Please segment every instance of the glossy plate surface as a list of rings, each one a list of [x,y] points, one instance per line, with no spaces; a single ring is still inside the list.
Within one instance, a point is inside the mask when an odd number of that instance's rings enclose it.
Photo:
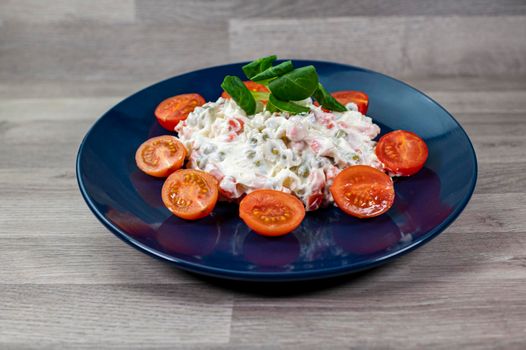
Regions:
[[[142,251],[174,263],[184,269],[213,276],[246,280],[279,281],[322,278],[367,269],[386,262],[419,246],[441,233],[464,209],[474,190],[477,174],[476,156],[468,136],[452,116],[443,108],[424,94],[401,82],[381,74],[356,67],[326,62],[297,60],[296,66],[315,64],[321,80],[328,90],[362,90],[370,96],[369,114],[381,128],[383,134],[395,129],[403,129],[415,132],[425,140],[429,148],[429,158],[424,169],[414,176],[395,180],[396,200],[388,213],[374,219],[360,220],[347,216],[334,207],[308,213],[301,226],[291,234],[278,238],[267,238],[252,233],[239,218],[237,205],[220,203],[210,217],[194,222],[185,221],[172,216],[162,204],[160,192],[163,181],[143,174],[135,166],[134,155],[139,145],[150,137],[167,133],[157,123],[153,114],[155,108],[164,98],[183,93],[198,92],[207,100],[215,100],[221,93],[220,83],[226,74],[242,76],[241,64],[226,65],[196,71],[169,79],[149,87],[125,99],[100,118],[86,135],[79,150],[77,161],[77,176],[81,192],[91,210],[108,229],[126,242]]]

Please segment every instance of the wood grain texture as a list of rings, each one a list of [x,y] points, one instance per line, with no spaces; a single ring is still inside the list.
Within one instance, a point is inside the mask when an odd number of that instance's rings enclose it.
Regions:
[[[136,0],[137,15],[138,21],[168,22],[183,17],[192,20],[213,20],[218,21],[233,18],[283,18],[287,18],[359,16],[404,16],[427,15],[439,16],[452,15],[458,16],[487,15],[521,15],[526,14],[526,4],[520,0],[493,1],[489,0],[444,0],[440,1],[426,0],[400,0],[396,1],[382,0],[355,0],[351,2],[344,0],[327,0],[321,3],[317,0],[231,0],[215,1],[199,0],[189,3],[183,0]]]
[[[518,0],[399,0],[327,0],[268,0],[174,1],[164,0],[70,1],[0,0],[0,349],[244,349],[458,349],[524,349],[526,345],[526,161],[523,156],[526,145],[526,1]],[[301,58],[316,58],[367,66],[399,77],[431,96],[456,117],[473,141],[479,161],[479,176],[476,191],[469,205],[456,222],[432,242],[391,263],[368,272],[322,281],[272,285],[223,281],[186,273],[134,250],[107,231],[90,212],[77,189],[74,167],[76,152],[84,134],[96,119],[123,97],[167,77],[200,67],[253,58],[265,53]]]
[[[365,67],[400,76],[416,74],[441,75],[526,74],[526,41],[522,40],[526,35],[526,16],[476,17],[432,17],[412,16],[410,17],[359,17],[315,19],[234,19],[230,21],[230,48],[233,59],[242,60],[274,53],[282,57],[311,58],[337,61]]]
[[[161,25],[145,24],[113,24],[89,22],[26,23],[14,22],[4,22],[0,28],[0,80],[11,79],[21,81],[29,79],[44,80],[102,80],[111,78],[125,81],[147,79],[160,80],[166,77],[189,70],[228,62],[228,41],[226,24],[204,23],[186,24],[182,25],[175,23]]]
[[[421,282],[375,282],[371,281],[330,290],[313,297],[300,297],[276,301],[249,297],[237,299],[232,323],[232,342],[250,344],[256,335],[266,331],[274,336],[268,342],[276,346],[303,347],[303,345],[323,347],[328,343],[341,344],[352,344],[357,348],[404,348],[417,349],[435,347],[443,349],[463,347],[472,347],[489,349],[500,348],[519,348],[526,340],[523,323],[525,316],[525,290],[513,281],[482,285],[477,282],[465,281],[460,289],[457,282],[429,281]],[[494,298],[504,293],[509,296],[504,299]],[[418,339],[408,339],[408,334],[412,334]]]
[[[120,23],[133,22],[135,19],[135,5],[134,0],[93,0],[89,1],[77,0],[55,0],[51,2],[44,2],[36,0],[2,0],[0,3],[0,21],[15,21],[25,23],[45,23],[67,21],[65,22],[86,21],[90,21],[112,23]]]
[[[99,346],[124,348],[167,347],[172,344],[199,343],[219,344],[228,342],[230,337],[230,322],[232,311],[232,296],[195,285],[190,288],[154,284],[142,285],[48,285],[16,285],[2,284],[0,288],[0,322],[2,329],[0,336],[0,344],[15,347],[24,347],[26,343],[52,347],[75,347],[79,346],[95,348]],[[198,301],[193,297],[196,293],[200,295]]]

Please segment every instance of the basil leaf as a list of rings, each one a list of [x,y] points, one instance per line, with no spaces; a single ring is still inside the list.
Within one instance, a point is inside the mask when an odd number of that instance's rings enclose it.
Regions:
[[[277,55],[271,55],[273,56],[269,56],[257,59],[243,66],[242,69],[245,74],[249,79],[271,67],[273,62],[277,59]]]
[[[347,111],[347,108],[337,101],[333,96],[329,94],[321,84],[322,83],[318,83],[318,87],[313,96],[318,102],[321,106],[327,109],[332,111],[343,112]]]
[[[270,67],[264,71],[256,75],[251,78],[252,81],[260,81],[278,77],[283,75],[293,70],[294,68],[292,63],[293,62],[289,60],[281,63],[275,66]]]
[[[244,84],[239,77],[235,76],[231,76],[227,75],[222,82],[221,86],[248,115],[254,114],[256,109],[256,102],[252,94],[248,88]]]
[[[276,78],[272,78],[264,80],[263,80],[256,82],[258,83],[268,87],[268,85],[270,82],[271,81],[275,79]]]
[[[274,80],[269,83],[269,88],[276,98],[285,101],[306,99],[312,95],[318,87],[318,76],[313,65],[308,66],[295,69],[288,73]]]
[[[272,93],[269,97],[269,99],[268,103],[282,111],[288,112],[292,114],[306,113],[310,111],[311,110],[307,107],[301,106],[292,102],[279,100]]]
[[[279,112],[279,109],[274,105],[272,103],[269,98],[269,102],[268,100],[266,106],[266,111],[269,111],[270,113]]]

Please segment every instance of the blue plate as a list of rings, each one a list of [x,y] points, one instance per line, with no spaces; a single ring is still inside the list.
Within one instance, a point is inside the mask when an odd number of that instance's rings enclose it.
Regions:
[[[369,114],[385,133],[395,129],[403,129],[415,132],[425,140],[429,148],[429,158],[424,169],[412,177],[395,180],[396,199],[393,207],[384,215],[370,220],[358,220],[333,207],[308,213],[301,226],[291,234],[278,238],[266,238],[252,232],[238,217],[238,205],[219,203],[211,216],[195,222],[184,221],[173,216],[162,205],[160,192],[163,181],[142,174],[135,165],[134,154],[139,145],[150,137],[167,133],[157,123],[153,114],[155,108],[164,98],[183,93],[198,92],[207,100],[215,100],[221,93],[220,84],[226,74],[242,76],[241,63],[208,68],[175,77],[149,87],[123,100],[100,118],[86,135],[79,149],[77,161],[77,178],[82,195],[95,215],[108,229],[130,245],[155,257],[169,261],[184,269],[198,273],[231,279],[269,281],[282,281],[323,278],[371,268],[400,256],[424,244],[446,229],[458,216],[467,204],[474,190],[477,174],[476,156],[470,140],[458,122],[443,108],[424,94],[400,81],[372,71],[351,66],[327,62],[294,60],[296,66],[315,65],[321,80],[328,90],[361,90],[368,94],[370,101]]]

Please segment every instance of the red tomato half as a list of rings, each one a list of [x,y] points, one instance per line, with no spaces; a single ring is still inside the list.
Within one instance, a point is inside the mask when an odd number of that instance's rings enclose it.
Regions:
[[[412,132],[401,130],[396,130],[381,137],[376,146],[375,152],[378,158],[384,165],[386,170],[394,175],[401,176],[406,176],[413,175],[421,169],[427,160],[428,154],[428,149],[426,143],[418,136]]]
[[[367,95],[365,93],[358,91],[353,91],[347,90],[349,91],[338,91],[331,94],[337,101],[344,105],[345,105],[351,102],[356,104],[360,113],[365,114],[367,113],[369,100]]]
[[[218,187],[217,180],[211,175],[202,171],[190,169],[183,169],[175,172],[168,177],[163,186],[162,191],[162,200],[165,205],[174,215],[187,220],[194,220],[202,218],[210,214],[215,207],[218,197]]]
[[[201,95],[194,93],[184,94],[171,97],[161,102],[157,107],[155,111],[155,115],[159,123],[166,129],[173,132],[175,127],[181,120],[185,120],[188,116],[195,108],[195,107],[203,105],[205,101]]]
[[[302,202],[295,196],[280,191],[272,190],[257,190],[244,197],[240,204],[239,210],[239,214],[241,218],[251,229],[260,234],[266,236],[280,236],[289,233],[298,227],[301,223],[305,215],[305,209]]]
[[[361,165],[357,165],[346,168],[336,176],[330,190],[336,203],[341,210],[350,215],[360,218],[368,218],[377,216],[386,212],[392,205],[394,201],[395,194],[392,180],[389,176],[373,167]]]
[[[178,169],[182,167],[187,153],[184,145],[174,136],[168,135],[164,135],[149,139],[145,142],[137,149],[135,157],[137,167],[146,174],[157,177],[166,177]]]

